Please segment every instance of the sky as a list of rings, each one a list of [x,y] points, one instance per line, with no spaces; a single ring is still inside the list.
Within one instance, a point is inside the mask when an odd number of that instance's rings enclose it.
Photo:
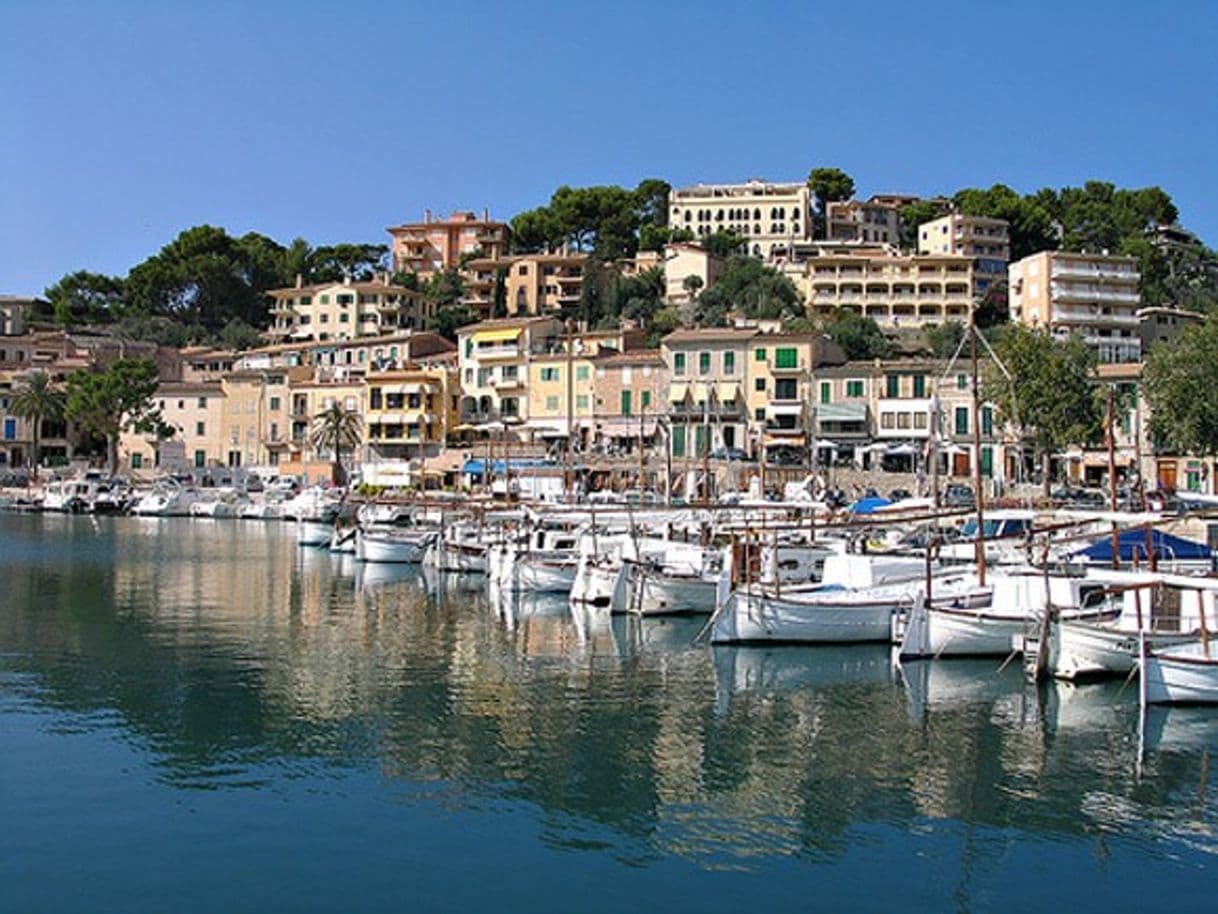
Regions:
[[[499,219],[545,203],[558,185],[623,184],[658,176],[677,186],[703,181],[802,180],[815,165],[840,166],[854,177],[859,191],[934,194],[1003,182],[1023,192],[1099,179],[1130,187],[1160,184],[1175,198],[1183,224],[1218,246],[1218,54],[1218,1],[1188,0],[1161,5],[1120,0],[871,2],[499,2],[175,2],[171,0],[0,0],[0,293],[35,294],[78,268],[121,276],[187,227],[207,222],[237,234],[255,230],[283,242],[389,241],[385,227],[459,209],[488,209]]]

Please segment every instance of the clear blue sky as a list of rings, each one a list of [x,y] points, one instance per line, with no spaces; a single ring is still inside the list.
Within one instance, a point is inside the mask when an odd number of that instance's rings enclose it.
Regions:
[[[1218,1],[1157,4],[1126,2],[909,2],[489,3],[346,3],[0,0],[0,114],[0,292],[35,293],[75,268],[121,274],[190,225],[209,222],[236,234],[255,229],[284,242],[386,241],[385,226],[435,212],[488,206],[500,218],[543,203],[561,183],[634,183],[652,175],[679,185],[702,180],[801,179],[815,165],[838,165],[853,175],[861,192],[902,191],[930,194],[1002,181],[1022,191],[1101,178],[1127,186],[1161,184],[1174,196],[1186,225],[1218,244]]]

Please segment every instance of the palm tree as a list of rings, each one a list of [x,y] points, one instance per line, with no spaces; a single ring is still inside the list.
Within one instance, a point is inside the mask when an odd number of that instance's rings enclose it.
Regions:
[[[63,392],[55,387],[50,376],[44,371],[35,371],[27,376],[22,386],[17,389],[11,401],[10,409],[13,414],[30,422],[32,429],[32,453],[33,475],[36,480],[40,461],[41,427],[45,420],[59,421],[64,417],[65,399]]]
[[[341,459],[342,451],[354,451],[362,440],[362,418],[358,412],[346,409],[340,402],[336,401],[313,417],[310,443],[316,451],[330,450],[333,454],[332,473],[332,480],[335,485],[345,484],[345,475]]]

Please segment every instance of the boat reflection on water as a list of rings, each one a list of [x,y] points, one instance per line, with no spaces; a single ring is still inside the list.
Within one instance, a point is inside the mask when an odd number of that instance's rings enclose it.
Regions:
[[[861,644],[837,646],[742,646],[716,645],[712,649],[716,680],[716,712],[725,713],[733,697],[748,693],[776,693],[802,690],[817,691],[846,686],[872,686],[892,684],[894,675],[890,649],[882,645]]]
[[[1021,665],[1014,663],[1003,666],[992,658],[953,658],[945,660],[922,659],[895,663],[908,699],[910,720],[915,723],[922,721],[932,711],[957,710],[1006,702],[1016,708],[1021,720],[1026,709],[1025,681]]]

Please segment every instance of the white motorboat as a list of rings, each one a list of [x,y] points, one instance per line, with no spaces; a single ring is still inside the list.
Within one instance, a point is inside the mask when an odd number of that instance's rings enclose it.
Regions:
[[[202,496],[191,505],[190,514],[195,517],[203,517],[217,519],[238,517],[242,508],[249,502],[248,497],[231,488],[220,488],[209,496]]]
[[[137,501],[133,511],[135,515],[164,517],[171,516],[188,516],[191,512],[191,507],[198,499],[198,494],[195,490],[184,486],[175,480],[167,478],[155,483],[152,490]]]

